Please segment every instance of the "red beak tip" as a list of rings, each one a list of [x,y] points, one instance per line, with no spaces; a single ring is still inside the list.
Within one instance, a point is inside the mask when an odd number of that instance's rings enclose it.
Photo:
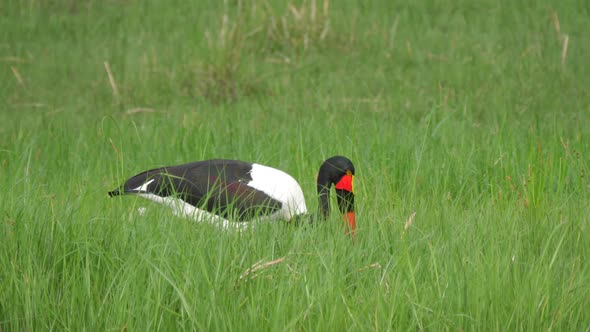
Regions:
[[[349,234],[349,233],[354,236],[355,235],[356,227],[356,220],[355,213],[356,212],[353,211],[343,214],[343,218],[346,223],[347,223],[346,227],[347,227],[346,233]]]

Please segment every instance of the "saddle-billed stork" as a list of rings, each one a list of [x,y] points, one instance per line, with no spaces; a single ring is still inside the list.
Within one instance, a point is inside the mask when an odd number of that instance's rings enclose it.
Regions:
[[[170,207],[176,214],[202,221],[218,222],[225,228],[236,227],[240,228],[244,226],[243,222],[258,219],[290,221],[307,213],[303,192],[299,184],[292,176],[278,169],[258,164],[235,160],[213,159],[174,166],[157,168],[146,171],[129,178],[122,186],[108,193],[111,197],[126,194],[136,195]],[[334,185],[339,209],[348,226],[347,230],[354,234],[356,227],[354,204],[354,190],[353,183],[355,171],[354,165],[347,157],[335,156],[324,161],[319,170],[317,177],[317,190],[319,198],[319,218],[326,219],[330,213],[330,189]]]

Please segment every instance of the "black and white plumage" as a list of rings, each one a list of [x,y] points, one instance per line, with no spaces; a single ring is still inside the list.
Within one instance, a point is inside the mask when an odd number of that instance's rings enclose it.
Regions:
[[[110,197],[126,194],[136,195],[171,207],[177,215],[219,223],[225,228],[240,227],[245,224],[230,221],[244,222],[255,219],[278,220],[288,221],[307,212],[304,196],[301,188],[296,180],[288,174],[278,169],[258,164],[235,160],[215,159],[195,162],[177,166],[164,167],[145,171],[128,179],[121,187],[109,192]],[[330,211],[329,194],[331,186],[335,185],[339,207],[353,232],[355,227],[354,214],[354,194],[353,187],[354,167],[351,161],[344,157],[336,156],[326,160],[320,168],[317,183],[320,205],[320,217],[327,217]]]

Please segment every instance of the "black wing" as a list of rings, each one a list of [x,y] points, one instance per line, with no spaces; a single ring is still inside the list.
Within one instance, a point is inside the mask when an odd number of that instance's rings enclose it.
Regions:
[[[193,206],[207,211],[228,219],[242,221],[251,220],[258,216],[264,216],[272,214],[281,209],[283,203],[248,185],[252,179],[250,173],[252,165],[246,162],[231,160],[208,160],[182,165],[149,170],[139,174],[127,180],[121,188],[109,192],[110,196],[129,194],[150,193],[162,197],[172,196],[180,199]]]

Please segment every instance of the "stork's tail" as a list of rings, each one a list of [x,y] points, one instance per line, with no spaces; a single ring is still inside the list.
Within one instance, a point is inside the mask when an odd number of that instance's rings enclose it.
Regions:
[[[122,193],[120,189],[121,188],[117,188],[112,191],[108,192],[108,194],[110,197],[114,197],[117,196],[122,195]]]

